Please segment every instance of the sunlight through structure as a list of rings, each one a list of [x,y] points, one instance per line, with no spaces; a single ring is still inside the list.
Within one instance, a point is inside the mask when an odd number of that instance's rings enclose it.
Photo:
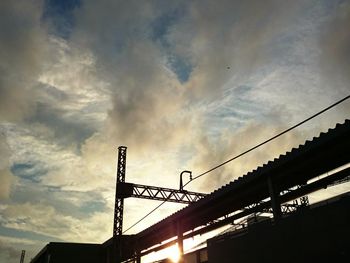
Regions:
[[[167,252],[168,257],[172,262],[177,263],[180,261],[180,257],[181,257],[179,249],[177,244],[172,246],[171,246]]]

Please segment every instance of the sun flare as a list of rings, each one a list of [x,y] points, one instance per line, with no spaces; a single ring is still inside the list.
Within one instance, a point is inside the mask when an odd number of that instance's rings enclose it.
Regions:
[[[172,262],[177,263],[179,262],[180,258],[180,252],[178,246],[179,245],[174,245],[170,247],[167,253],[168,255],[168,257]]]

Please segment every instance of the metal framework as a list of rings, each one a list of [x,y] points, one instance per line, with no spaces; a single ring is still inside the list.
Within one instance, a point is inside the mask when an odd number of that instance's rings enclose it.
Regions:
[[[197,201],[207,195],[206,194],[181,190],[160,187],[144,185],[128,183],[119,183],[117,190],[117,194],[118,198],[125,198],[132,197],[144,199],[163,201],[181,203],[186,204],[190,204]]]
[[[180,190],[153,186],[141,185],[129,183],[125,183],[126,165],[126,151],[127,147],[121,145],[118,149],[118,155],[117,172],[116,187],[115,202],[114,219],[113,236],[116,240],[115,246],[116,252],[116,259],[118,263],[122,258],[124,253],[122,250],[122,243],[123,233],[122,229],[123,223],[123,219],[124,199],[130,197],[134,197],[138,198],[179,203],[188,204],[194,203],[205,196],[205,194],[192,192],[183,190],[182,181],[182,174],[186,172],[191,173],[188,171],[181,172],[180,185]],[[182,232],[181,225],[180,223],[177,224],[178,242],[181,254],[183,254],[182,239]],[[140,253],[139,249],[133,257],[136,259],[136,262],[140,262]]]
[[[292,203],[288,203],[282,204],[280,205],[282,214],[286,214],[291,213],[296,211],[303,206],[299,204],[297,200],[293,200]],[[253,209],[257,207],[261,207],[262,204],[266,202],[264,201],[260,201],[262,202],[255,203],[248,206],[244,209],[244,211],[248,211]],[[273,212],[272,206],[261,210],[257,211],[257,213],[268,213],[272,214]]]
[[[114,238],[116,236],[121,236],[122,234],[123,215],[124,199],[117,196],[118,189],[120,185],[121,184],[125,182],[126,162],[126,153],[127,147],[123,146],[119,146],[121,147],[118,147],[118,158],[117,169],[116,190],[117,188],[115,199],[114,221],[113,234]]]
[[[121,145],[118,149],[118,156],[117,171],[116,188],[115,203],[114,220],[113,237],[120,236],[122,235],[123,214],[124,202],[124,198],[132,197],[153,200],[190,204],[197,201],[207,195],[206,194],[174,189],[152,186],[128,183],[125,183],[126,165],[126,153],[127,147]]]

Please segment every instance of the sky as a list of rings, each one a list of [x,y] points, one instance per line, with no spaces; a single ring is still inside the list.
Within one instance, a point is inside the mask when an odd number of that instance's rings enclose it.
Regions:
[[[195,176],[269,138],[350,94],[350,0],[299,0],[291,1],[269,0],[170,1],[64,0],[2,0],[0,7],[0,262],[18,262],[22,248],[27,251],[25,263],[50,241],[102,243],[112,236],[117,148],[121,145],[127,146],[127,160],[126,181],[178,189],[180,171],[191,170]],[[346,101],[335,108],[263,147],[185,186],[189,190],[208,193],[312,138],[350,117],[350,101]],[[126,199],[124,214],[124,229],[131,225],[158,204],[157,201]],[[141,224],[130,230],[129,234],[136,233],[184,206],[177,204],[166,204]],[[340,191],[350,190],[349,184],[344,184],[316,197],[330,196]]]

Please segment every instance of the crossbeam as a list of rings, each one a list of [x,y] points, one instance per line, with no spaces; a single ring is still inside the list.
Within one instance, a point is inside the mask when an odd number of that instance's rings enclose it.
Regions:
[[[144,185],[129,183],[122,182],[118,182],[119,184],[117,190],[117,194],[118,198],[125,198],[132,197],[153,200],[172,202],[187,204],[190,204],[197,201],[207,195],[206,194],[174,189],[152,186]]]

